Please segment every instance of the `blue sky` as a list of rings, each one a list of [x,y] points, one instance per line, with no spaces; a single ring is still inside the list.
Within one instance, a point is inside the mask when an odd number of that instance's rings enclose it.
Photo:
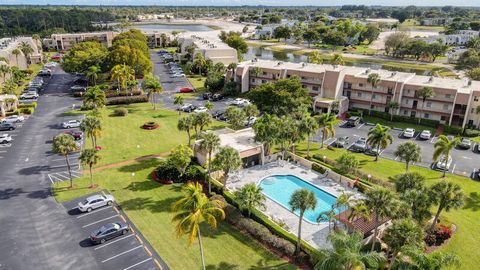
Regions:
[[[408,0],[397,0],[393,1],[381,0],[337,0],[333,1],[319,0],[240,0],[0,0],[0,4],[41,4],[63,5],[67,4],[76,5],[183,5],[187,6],[204,5],[218,5],[222,6],[237,5],[317,5],[321,6],[330,5],[358,4],[373,5],[393,5],[397,6],[404,5],[441,6],[447,5],[458,6],[480,6],[480,0],[424,0],[420,1]]]

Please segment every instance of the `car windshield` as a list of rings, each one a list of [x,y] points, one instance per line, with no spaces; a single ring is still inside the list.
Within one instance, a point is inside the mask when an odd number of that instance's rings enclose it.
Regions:
[[[84,200],[82,203],[84,205],[86,205],[90,202],[88,200]]]

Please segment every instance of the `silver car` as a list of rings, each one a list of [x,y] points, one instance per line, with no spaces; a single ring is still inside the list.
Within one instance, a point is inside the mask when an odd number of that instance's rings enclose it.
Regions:
[[[65,128],[72,128],[79,127],[81,123],[81,121],[77,120],[69,120],[69,121],[62,123],[62,127]]]
[[[90,212],[95,209],[109,205],[112,205],[115,201],[113,196],[111,195],[93,195],[78,203],[78,209],[82,212]]]

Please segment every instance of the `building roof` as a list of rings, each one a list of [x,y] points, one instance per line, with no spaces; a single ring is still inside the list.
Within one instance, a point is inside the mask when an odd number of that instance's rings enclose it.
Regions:
[[[355,231],[361,232],[364,236],[367,235],[377,227],[389,221],[390,219],[391,218],[386,218],[380,219],[376,224],[375,219],[376,221],[375,214],[371,214],[371,219],[370,221],[362,218],[357,218],[350,222],[349,223],[348,218],[351,212],[351,209],[348,209],[348,210],[341,213],[336,216],[336,219],[351,229]]]
[[[241,152],[255,148],[262,145],[262,144],[254,140],[255,135],[252,128],[248,128],[236,131],[228,128],[213,131],[220,139],[220,145],[223,147],[228,146],[233,148],[239,152]]]

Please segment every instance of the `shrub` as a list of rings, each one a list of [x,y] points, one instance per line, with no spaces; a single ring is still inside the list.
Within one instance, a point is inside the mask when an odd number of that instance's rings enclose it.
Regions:
[[[161,161],[159,166],[156,168],[155,173],[157,174],[157,178],[160,180],[170,180],[177,183],[182,182],[182,179],[179,178],[179,174],[178,171],[173,165],[166,161]]]
[[[115,109],[113,114],[116,116],[127,116],[128,114],[128,109],[127,109],[123,107],[120,107]]]
[[[7,116],[18,115],[19,114],[19,110],[14,110],[16,111],[6,112],[5,115]]]
[[[322,174],[323,174],[327,171],[326,168],[316,163],[312,163],[312,168],[313,170],[318,172]]]
[[[463,133],[463,129],[459,127],[454,127],[446,125],[444,127],[444,132],[448,134],[457,135],[461,135]]]
[[[435,245],[437,246],[441,245],[452,236],[453,232],[451,228],[444,225],[440,225],[437,227],[431,232],[426,235],[424,239],[427,245],[431,246]]]
[[[34,110],[34,108],[32,107],[26,107],[28,108],[23,108],[19,109],[20,113],[26,114],[30,115],[33,114]]]
[[[111,90],[105,91],[105,94],[106,98],[117,97],[134,96],[139,96],[144,94],[144,92],[142,90],[136,89],[131,91],[125,92],[119,92],[115,90]]]
[[[119,97],[107,99],[107,101],[106,105],[115,105],[124,104],[137,103],[141,103],[148,102],[148,97],[144,95],[140,95],[142,96],[137,96]]]
[[[475,137],[480,136],[480,131],[471,129],[465,129],[463,135],[466,137]]]

